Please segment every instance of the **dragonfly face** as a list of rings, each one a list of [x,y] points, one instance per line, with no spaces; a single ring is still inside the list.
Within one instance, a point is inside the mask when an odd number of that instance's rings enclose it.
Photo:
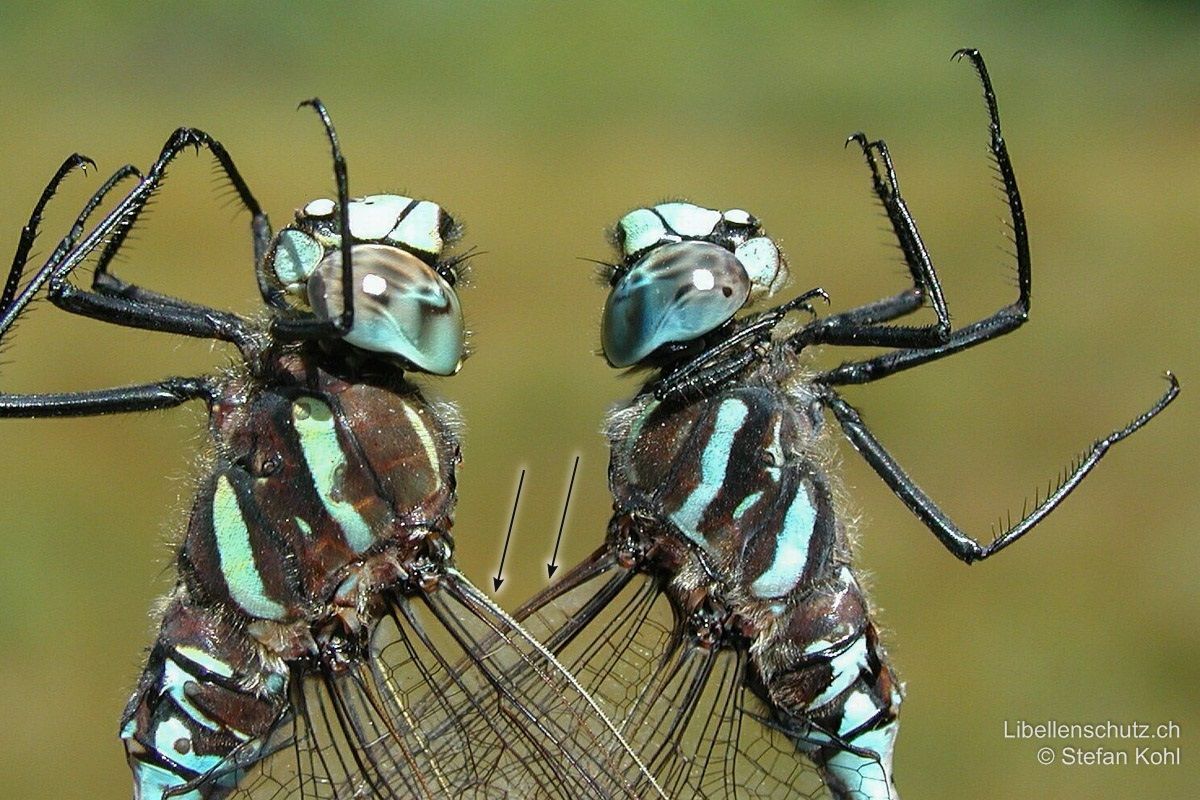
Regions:
[[[622,265],[613,268],[610,278],[613,287],[605,307],[602,325],[602,341],[606,358],[613,367],[625,367],[644,362],[656,351],[664,350],[663,356],[720,328],[751,300],[773,294],[786,282],[787,266],[774,243],[762,234],[756,219],[739,208],[722,213],[680,201],[634,210],[622,218],[617,226],[617,242],[623,256]]]
[[[43,287],[58,308],[116,324],[229,342],[239,349],[242,363],[218,376],[171,378],[143,385],[51,395],[0,394],[0,416],[88,415],[167,408],[198,398],[207,404],[210,461],[200,479],[178,558],[178,581],[166,602],[157,639],[120,726],[138,799],[494,797],[639,797],[659,795],[653,780],[598,706],[552,656],[455,569],[450,531],[460,456],[454,407],[427,401],[405,373],[452,374],[464,356],[462,318],[453,284],[459,258],[445,255],[459,229],[435,203],[387,194],[349,200],[343,158],[326,109],[315,99],[333,150],[338,199],[312,201],[277,235],[220,143],[200,131],[180,128],[145,175],[127,166],[102,185],[45,263],[26,282],[25,263],[42,209],[62,180],[87,160],[72,156],[50,183],[24,232],[0,301],[0,338]],[[207,147],[251,214],[259,289],[269,310],[264,322],[132,286],[111,273],[111,262],[179,151]],[[138,184],[89,232],[88,219],[115,185],[137,176]],[[72,285],[71,271],[98,251],[91,288]],[[519,687],[504,676],[519,672],[532,678]]]

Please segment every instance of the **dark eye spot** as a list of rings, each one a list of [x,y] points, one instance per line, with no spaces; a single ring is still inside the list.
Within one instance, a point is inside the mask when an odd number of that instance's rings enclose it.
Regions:
[[[725,297],[730,297],[733,292],[732,288],[728,286],[724,286],[726,287],[722,287],[722,292]]]

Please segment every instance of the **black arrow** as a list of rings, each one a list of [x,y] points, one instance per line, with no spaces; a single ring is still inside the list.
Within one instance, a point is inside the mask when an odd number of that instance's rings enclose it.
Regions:
[[[577,454],[575,459],[564,506],[552,559],[547,565],[548,578],[552,578],[558,567],[556,562],[565,522],[567,511],[580,458]]]
[[[494,591],[498,591],[499,588],[504,581],[501,575],[511,536],[525,474],[525,470],[522,468],[520,476],[511,517],[499,567],[496,575],[493,579]]]

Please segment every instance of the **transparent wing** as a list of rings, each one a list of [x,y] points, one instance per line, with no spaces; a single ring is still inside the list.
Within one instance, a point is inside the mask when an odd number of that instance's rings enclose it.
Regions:
[[[707,798],[826,798],[831,797],[813,763],[798,750],[792,739],[770,723],[771,711],[748,685],[747,654],[731,648],[709,649],[688,641],[670,600],[653,577],[621,568],[603,548],[520,609],[516,615],[528,632],[543,641],[600,705],[669,796]]]
[[[458,572],[448,571],[433,592],[410,597],[387,596],[387,612],[372,634],[369,655],[311,668],[293,688],[292,711],[262,748],[267,755],[246,767],[228,793],[210,790],[202,796],[260,800],[358,798],[637,798],[662,796],[636,756],[586,693],[544,648]]]

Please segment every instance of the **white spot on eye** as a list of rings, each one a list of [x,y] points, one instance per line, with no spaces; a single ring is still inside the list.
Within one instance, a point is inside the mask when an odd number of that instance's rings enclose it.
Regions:
[[[692,282],[696,289],[703,291],[707,291],[713,289],[715,285],[715,279],[713,274],[710,270],[704,269],[694,269],[692,275]]]
[[[314,200],[305,206],[304,213],[309,216],[320,217],[330,216],[334,212],[335,206],[334,201],[326,198]]]
[[[363,276],[361,287],[365,294],[378,297],[383,296],[387,290],[387,281],[382,277],[373,273],[369,273]]]

